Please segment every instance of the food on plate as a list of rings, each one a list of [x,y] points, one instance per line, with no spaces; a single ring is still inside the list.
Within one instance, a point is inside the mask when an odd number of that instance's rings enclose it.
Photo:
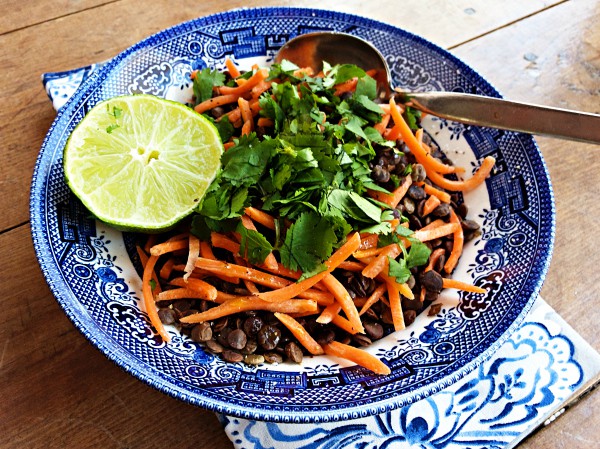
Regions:
[[[372,353],[360,349],[396,330],[402,330],[413,322],[417,314],[434,302],[443,288],[455,288],[482,295],[486,290],[449,278],[460,259],[464,243],[478,234],[478,224],[467,218],[467,208],[458,193],[479,187],[493,168],[494,159],[488,156],[472,176],[459,181],[465,170],[452,164],[421,128],[419,112],[392,99],[382,104],[376,97],[376,81],[365,71],[353,65],[324,66],[322,73],[316,74],[285,61],[268,69],[257,67],[243,73],[228,59],[224,73],[208,68],[192,73],[194,93],[189,109],[219,134],[219,143],[210,132],[211,161],[225,147],[212,181],[201,196],[195,196],[194,213],[168,232],[146,236],[137,249],[143,268],[143,296],[148,317],[163,341],[171,340],[165,325],[173,325],[225,361],[258,364],[288,360],[299,364],[304,356],[324,354],[345,358],[379,374],[389,374],[389,368]],[[103,124],[103,133],[127,132],[126,126],[113,130]],[[178,129],[175,125],[167,135],[175,137]]]

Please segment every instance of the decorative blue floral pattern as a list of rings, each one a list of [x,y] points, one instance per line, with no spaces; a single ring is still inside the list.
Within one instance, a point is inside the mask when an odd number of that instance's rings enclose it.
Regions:
[[[405,448],[449,449],[471,447],[502,448],[516,443],[544,421],[582,385],[600,372],[600,355],[584,346],[577,347],[572,340],[574,331],[564,323],[541,298],[524,325],[514,334],[493,357],[463,379],[432,396],[400,409],[375,416],[336,424],[324,424],[317,426],[303,426],[253,421],[224,416],[220,418],[230,439],[238,449],[258,449],[274,447],[324,449],[358,448],[363,449]],[[558,327],[560,331],[554,335],[549,329]]]
[[[458,275],[490,288],[485,298],[472,294],[443,296],[443,313],[434,319],[422,314],[408,331],[394,334],[370,347],[393,369],[390,376],[376,376],[364,369],[324,357],[309,358],[301,368],[284,365],[251,367],[227,364],[211,356],[171,328],[174,343],[164,346],[150,325],[139,297],[139,276],[134,268],[135,252],[128,244],[128,236],[113,231],[110,238],[101,236],[109,231],[88,218],[85,209],[73,198],[64,182],[61,154],[66,138],[90,107],[105,98],[126,93],[147,92],[184,102],[190,99],[189,71],[206,66],[220,67],[227,56],[241,63],[269,60],[283,43],[296,34],[322,29],[348,32],[367,38],[382,51],[390,63],[396,86],[424,90],[461,90],[495,96],[499,94],[471,69],[433,44],[396,28],[363,18],[326,11],[289,8],[241,9],[198,19],[157,34],[131,48],[101,67],[44,76],[47,90],[59,112],[38,158],[32,185],[31,204],[32,237],[42,269],[56,297],[76,326],[111,359],[139,378],[172,395],[207,408],[239,416],[280,421],[313,422],[356,418],[389,410],[418,401],[454,383],[481,364],[520,324],[539,291],[548,263],[554,235],[554,213],[552,193],[544,163],[531,137],[472,127],[463,128],[448,122],[426,121],[426,129],[444,149],[451,148],[461,165],[474,168],[476,159],[491,154],[499,161],[485,189],[477,189],[468,200],[472,212],[484,218],[482,237],[466,247]],[[69,102],[62,103],[78,85]]]

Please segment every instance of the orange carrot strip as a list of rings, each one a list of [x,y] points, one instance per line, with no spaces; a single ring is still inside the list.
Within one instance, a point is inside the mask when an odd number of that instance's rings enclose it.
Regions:
[[[321,282],[323,283],[334,296],[336,300],[341,306],[352,326],[359,332],[364,333],[364,329],[356,306],[353,301],[352,298],[346,288],[342,285],[340,281],[331,274],[327,274]]]
[[[395,189],[391,193],[387,193],[376,191],[369,191],[369,195],[375,199],[388,205],[393,208],[395,208],[406,194],[412,184],[412,180],[411,176],[406,176],[403,182]]]
[[[148,262],[149,256],[138,246],[136,246],[136,249],[139,256],[143,268],[145,268]],[[153,282],[154,281],[155,285],[152,291],[153,291],[154,294],[158,294],[161,290],[161,286],[155,272],[153,272],[152,277]]]
[[[339,268],[345,270],[353,272],[361,272],[364,268],[365,266],[366,265],[360,262],[348,261],[343,261],[339,266]]]
[[[189,251],[183,277],[187,280],[193,271],[195,266],[195,262],[199,256],[200,248],[200,241],[195,235],[189,234]]]
[[[441,202],[446,203],[450,203],[451,201],[451,197],[448,193],[438,189],[426,183],[423,183],[423,187],[425,191],[427,194],[436,196]]]
[[[361,246],[360,244],[359,250],[364,250],[372,248],[377,247],[378,243],[379,237],[377,234],[367,234],[363,236],[361,236]]]
[[[414,299],[414,295],[408,284],[404,283],[398,283],[396,278],[392,277],[387,274],[381,273],[377,278],[384,281],[387,283],[393,283],[398,290],[401,295],[409,299]],[[384,300],[384,298],[381,299]]]
[[[331,323],[349,333],[353,335],[359,333],[359,330],[347,319],[343,317],[338,314],[335,314],[332,318]]]
[[[422,229],[414,232],[413,237],[423,242],[433,240],[450,234],[456,232],[460,228],[460,224],[452,223],[447,223],[449,224],[444,224],[437,227],[436,228],[423,231]]]
[[[251,89],[251,92],[252,98],[257,99],[261,96],[260,95],[270,89],[272,85],[272,82],[263,80]]]
[[[426,231],[434,229],[446,224],[442,219],[436,219],[427,225],[421,228],[420,231]]]
[[[267,301],[280,301],[292,298],[300,294],[320,281],[353,253],[360,246],[360,235],[355,232],[348,237],[346,242],[325,261],[327,269],[311,277],[283,288],[269,292],[258,293],[258,297]]]
[[[223,144],[225,150],[227,150],[235,146],[235,142],[229,141],[231,142],[227,142]]]
[[[172,285],[198,292],[203,294],[207,300],[214,301],[217,299],[217,289],[211,284],[203,280],[195,278],[188,278],[187,280],[183,277],[181,278],[176,278],[168,282]]]
[[[312,337],[300,323],[290,316],[284,313],[275,312],[274,315],[298,340],[312,355],[319,355],[324,353],[322,348]]]
[[[390,101],[390,112],[394,121],[395,127],[397,127],[404,141],[411,151],[419,163],[423,165],[428,175],[431,172],[437,172],[445,174],[456,172],[456,167],[445,164],[433,157],[425,151],[396,107],[395,99],[391,96]]]
[[[210,98],[202,102],[195,106],[195,111],[199,113],[203,113],[218,106],[221,106],[237,102],[239,95],[233,94],[229,95],[222,95]]]
[[[443,278],[443,288],[450,288],[476,293],[483,294],[487,293],[487,290],[477,286],[459,281],[453,279]]]
[[[424,272],[431,271],[441,256],[445,254],[445,249],[441,248],[436,248],[438,249],[433,250],[430,256],[428,265],[427,266],[424,270]]]
[[[349,360],[372,371],[377,374],[387,375],[391,373],[390,368],[377,358],[364,350],[347,345],[334,341],[324,345],[323,348],[326,354]]]
[[[142,289],[144,304],[147,313],[151,323],[164,341],[169,343],[170,339],[158,315],[158,311],[156,306],[154,297],[150,283],[151,279],[155,276],[154,269],[159,256],[151,255],[147,262],[143,272],[142,283]]]
[[[168,279],[171,275],[175,262],[175,258],[169,258],[162,267],[159,273],[160,278],[164,279]]]
[[[214,260],[217,260],[215,256],[209,243],[201,240],[200,247],[200,253],[203,258]],[[214,275],[226,282],[235,284],[239,284],[239,278],[234,277],[230,276],[216,274]]]
[[[453,244],[451,252],[444,266],[444,270],[448,273],[452,273],[456,266],[458,262],[463,250],[464,240],[464,235],[462,227],[460,224],[460,220],[452,208],[450,214],[450,222],[453,223],[458,224],[458,229],[454,231],[453,240]]]
[[[149,254],[151,247],[155,245],[157,240],[158,234],[150,234],[148,237],[144,246],[143,249],[147,254],[148,252]]]
[[[362,315],[367,312],[368,308],[369,310],[373,304],[377,303],[384,293],[386,292],[387,288],[386,284],[380,284],[373,292],[362,307],[358,315]]]
[[[225,86],[219,87],[219,91],[220,95],[234,95],[239,96],[248,92],[255,86],[260,82],[264,80],[268,77],[268,69],[260,69],[253,74],[243,85],[236,87],[231,87]]]
[[[251,219],[272,230],[275,230],[275,218],[267,213],[263,211],[253,207],[247,207],[245,210],[245,214],[247,214]]]
[[[424,217],[428,215],[436,209],[441,203],[440,199],[436,196],[432,195],[430,195],[425,202],[423,209],[422,217]]]
[[[495,158],[491,156],[486,156],[477,171],[473,174],[471,178],[461,181],[450,180],[443,177],[440,173],[428,172],[428,176],[431,181],[437,185],[447,190],[454,191],[460,191],[464,192],[474,189],[483,183],[490,173],[495,163]]]
[[[177,240],[175,241],[169,241],[155,245],[151,248],[150,252],[151,256],[159,256],[171,252],[183,249],[186,249],[188,245],[188,241],[184,240]]]
[[[225,60],[225,64],[227,69],[229,73],[232,78],[236,78],[240,76],[241,74],[239,70],[232,60],[230,58],[226,58]]]
[[[252,112],[250,109],[249,102],[242,97],[238,97],[238,105],[240,109],[241,113],[242,120],[246,123],[250,122],[250,131],[252,131],[253,127]]]
[[[389,301],[393,324],[396,331],[400,330],[405,329],[405,325],[402,308],[401,304],[400,293],[397,287],[398,284],[395,282],[387,282],[388,299]]]
[[[401,252],[399,245],[395,243],[385,246],[374,260],[365,267],[362,272],[362,276],[373,279],[387,267],[388,263],[388,257],[395,259]]]
[[[239,254],[240,249],[240,245],[236,242],[222,234],[213,231],[211,234],[211,242],[214,247],[225,249],[230,252],[234,254]]]
[[[264,117],[260,117],[257,121],[257,126],[262,127],[273,127],[274,125],[274,123],[272,119]]]
[[[209,299],[206,294],[198,290],[182,287],[183,288],[172,289],[163,291],[155,297],[155,301],[157,302],[180,299],[202,299],[212,301],[216,301],[216,292],[214,299]]]
[[[352,92],[356,90],[356,88],[358,81],[358,77],[353,78],[338,84],[334,86],[335,90],[334,95],[338,96],[346,92]]]
[[[337,302],[335,302],[329,305],[324,309],[316,320],[317,323],[323,324],[327,324],[331,322],[336,315],[338,315],[341,310],[341,305]]]
[[[380,122],[374,125],[373,128],[377,130],[382,136],[386,130],[392,116],[388,113],[384,113]]]
[[[213,320],[236,313],[253,310],[260,310],[274,312],[289,313],[298,313],[311,312],[315,313],[318,311],[317,302],[310,300],[288,300],[276,302],[265,301],[255,296],[242,296],[227,301],[206,311],[182,317],[180,321],[184,323],[198,323]]]
[[[383,248],[376,247],[372,247],[372,248],[362,250],[358,250],[352,255],[357,259],[361,259],[370,258],[379,254],[383,251]]]

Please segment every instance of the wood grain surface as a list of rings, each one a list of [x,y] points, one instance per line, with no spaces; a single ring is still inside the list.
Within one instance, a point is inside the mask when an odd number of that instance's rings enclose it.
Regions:
[[[250,5],[242,1],[92,0],[47,2],[40,0],[0,0],[0,143],[0,295],[2,307],[0,317],[0,448],[232,448],[214,414],[170,398],[128,375],[93,348],[68,320],[48,289],[35,258],[30,236],[28,203],[31,175],[39,149],[55,114],[41,85],[40,76],[43,72],[64,70],[111,58],[130,45],[166,27],[207,14]],[[275,5],[320,7],[367,16],[412,31],[448,49],[482,74],[508,98],[600,113],[600,2],[596,0],[543,1],[421,0],[367,2],[352,0],[330,2],[304,1],[254,1],[251,6]],[[557,228],[554,257],[541,294],[595,349],[600,351],[598,267],[600,260],[600,245],[595,241],[600,232],[600,147],[546,138],[537,140],[548,167],[556,196]],[[591,394],[549,426],[534,434],[521,445],[527,448],[600,448],[600,394]]]

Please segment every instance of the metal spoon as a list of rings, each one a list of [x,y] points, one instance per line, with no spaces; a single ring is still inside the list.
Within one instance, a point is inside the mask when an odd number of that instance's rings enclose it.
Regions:
[[[312,67],[317,74],[322,68],[324,60],[332,65],[339,64],[354,64],[366,70],[377,70],[375,77],[378,83],[378,90],[381,97],[387,97],[391,94],[400,95],[403,101],[410,101],[413,107],[429,114],[467,124],[490,127],[532,134],[544,135],[592,143],[600,144],[600,115],[557,108],[536,105],[477,95],[451,92],[405,92],[393,88],[390,72],[384,57],[377,49],[363,39],[348,34],[333,32],[316,32],[297,36],[284,44],[275,56],[275,62],[280,62],[285,59],[301,67]]]

